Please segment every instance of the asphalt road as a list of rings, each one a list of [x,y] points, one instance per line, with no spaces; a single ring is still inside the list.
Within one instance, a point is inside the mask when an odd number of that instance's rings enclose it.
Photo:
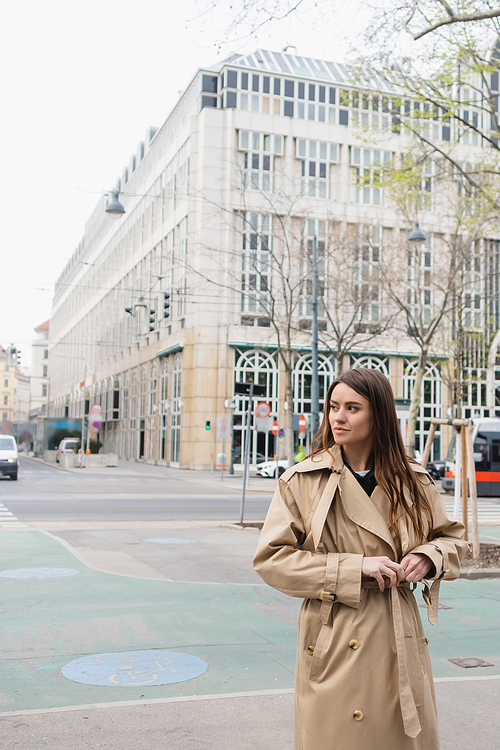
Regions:
[[[22,522],[58,521],[117,521],[240,520],[241,479],[227,476],[222,483],[217,475],[211,476],[209,472],[186,472],[160,467],[121,462],[120,468],[93,473],[64,471],[21,456],[17,483],[5,477],[0,478],[0,502]],[[247,492],[245,503],[245,520],[260,520],[264,518],[271,498],[272,487],[270,482],[269,492]],[[252,481],[257,489],[265,489],[268,481],[253,477]]]

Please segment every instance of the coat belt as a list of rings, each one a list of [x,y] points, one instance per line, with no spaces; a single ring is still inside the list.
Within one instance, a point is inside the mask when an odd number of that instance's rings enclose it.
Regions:
[[[402,582],[396,587],[390,587],[392,616],[397,658],[400,702],[404,731],[407,736],[414,738],[421,732],[421,727],[416,706],[411,687],[406,660],[406,648],[405,650],[403,619],[398,588],[406,588],[412,590],[415,586],[407,582]],[[427,582],[423,581],[424,587],[423,596],[428,608],[429,621],[433,624],[437,621],[439,581],[434,581],[431,588]],[[323,599],[320,611],[320,618],[323,624],[327,625],[335,602],[333,600]],[[378,582],[374,580],[362,580],[362,587],[379,590]]]

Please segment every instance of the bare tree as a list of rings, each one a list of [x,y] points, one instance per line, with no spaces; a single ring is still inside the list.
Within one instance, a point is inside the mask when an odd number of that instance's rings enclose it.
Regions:
[[[450,331],[456,323],[457,286],[465,269],[470,266],[476,246],[488,232],[493,230],[497,223],[497,213],[491,202],[486,198],[489,188],[478,194],[471,191],[467,183],[463,184],[454,180],[446,162],[432,163],[427,154],[414,151],[403,156],[400,163],[385,173],[384,179],[391,199],[411,228],[414,220],[423,210],[433,208],[440,216],[440,231],[434,233],[434,248],[429,242],[409,247],[404,236],[390,248],[385,248],[384,264],[382,269],[383,283],[386,293],[400,312],[399,329],[414,341],[418,349],[418,363],[415,381],[412,392],[407,437],[407,448],[413,456],[415,449],[415,433],[422,391],[422,383],[428,359],[446,339],[448,343],[446,354],[452,356],[458,353],[449,347],[450,335],[443,337],[443,330]],[[464,338],[456,335],[455,346],[463,346]],[[401,251],[406,244],[407,252]]]

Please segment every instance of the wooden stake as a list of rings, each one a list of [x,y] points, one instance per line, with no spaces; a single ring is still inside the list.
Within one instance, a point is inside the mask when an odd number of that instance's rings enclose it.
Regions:
[[[467,462],[466,458],[467,454],[466,437],[466,431],[468,428],[462,425],[461,428],[461,442],[462,464],[462,509],[463,521],[465,528],[465,533],[464,537],[467,542],[468,540],[468,494],[467,471]],[[459,481],[457,476],[457,472],[455,472],[456,476],[455,481]]]
[[[475,472],[475,468],[471,428],[466,429],[467,463],[469,478],[469,485],[471,505],[472,527],[473,560],[478,560],[480,557],[480,549],[478,529],[477,498],[477,490]]]
[[[423,454],[422,461],[422,465],[425,469],[429,459],[432,446],[437,426],[433,421],[431,424]]]

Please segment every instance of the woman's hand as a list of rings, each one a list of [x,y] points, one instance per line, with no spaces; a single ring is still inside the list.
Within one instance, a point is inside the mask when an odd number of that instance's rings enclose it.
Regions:
[[[378,557],[363,557],[362,564],[362,573],[364,576],[371,577],[376,579],[382,592],[387,588],[397,586],[400,582],[405,580],[405,572],[402,564],[396,563],[386,556]]]
[[[401,560],[401,564],[404,569],[405,580],[411,583],[414,583],[422,580],[427,575],[433,564],[430,558],[426,555],[422,553],[409,553]]]

